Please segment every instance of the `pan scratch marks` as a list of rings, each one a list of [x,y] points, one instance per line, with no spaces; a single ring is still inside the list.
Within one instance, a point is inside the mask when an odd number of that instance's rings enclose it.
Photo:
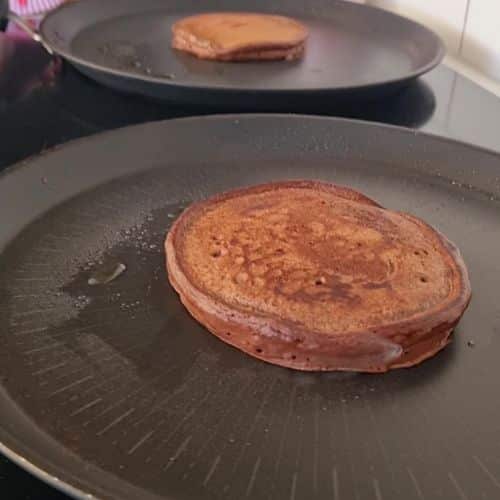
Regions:
[[[116,207],[112,205],[106,204],[102,202],[97,202],[99,201],[94,200],[94,205],[97,207],[103,208],[108,211],[113,211],[116,213],[120,213],[123,212]]]
[[[88,228],[86,225],[77,223],[77,222],[72,221],[72,222],[59,221],[58,224],[62,226],[65,226],[71,228],[80,228],[83,230],[82,233],[79,232],[75,235],[73,236],[78,236],[84,233],[83,232],[88,230]]]
[[[219,431],[224,428],[227,424],[226,419],[234,409],[238,405],[240,401],[244,400],[244,395],[248,389],[252,387],[252,380],[250,380],[242,387],[238,393],[237,397],[234,398],[231,404],[228,404],[225,409],[219,420],[219,423],[216,428],[212,431],[210,436],[199,449],[197,457],[200,457],[210,444],[218,435]]]
[[[52,397],[68,390],[75,387],[80,384],[89,380],[93,379],[94,377],[93,375],[89,375],[87,376],[82,378],[67,385],[63,387],[58,389],[50,394],[49,395],[48,397]]]
[[[46,263],[29,261],[25,261],[23,264],[23,269],[26,268],[32,267],[39,268],[45,268],[52,267],[51,265]]]
[[[58,255],[62,253],[60,249],[51,247],[42,246],[38,246],[37,248],[37,252],[46,253],[56,254]]]
[[[295,500],[296,492],[297,474],[296,470],[293,475],[290,494],[290,500]]]
[[[189,379],[185,380],[182,386],[177,388],[166,396],[166,397],[156,402],[152,406],[142,417],[135,421],[132,425],[136,427],[146,420],[151,415],[160,411],[164,409],[172,399],[179,395],[184,393],[187,388],[189,384],[196,380],[199,376],[194,377],[191,375],[189,375]],[[165,377],[178,368],[177,366],[174,366],[163,372],[162,376]],[[196,357],[199,352],[199,350],[196,353]]]
[[[154,429],[143,436],[135,445],[130,448],[127,452],[128,455],[131,455],[138,449],[154,434]]]
[[[17,282],[39,282],[46,283],[48,282],[48,278],[15,278],[14,281]]]
[[[175,462],[183,452],[184,452],[192,438],[192,435],[190,435],[182,442],[172,457],[170,457],[168,464],[162,469],[167,470],[175,463]]]
[[[68,236],[51,234],[48,233],[44,235],[44,238],[49,238],[57,240],[62,240],[67,241],[74,242],[74,238]]]
[[[40,294],[19,294],[15,295],[12,295],[11,298],[14,299],[34,298],[36,298],[40,297]],[[33,272],[31,271],[26,271],[29,272]]]
[[[490,479],[496,487],[500,489],[500,482],[486,466],[479,457],[473,455],[473,459],[482,470]]]
[[[407,467],[407,471],[409,475],[414,487],[418,497],[421,500],[425,500],[425,498],[419,485],[417,478],[409,467]]]
[[[63,361],[54,365],[38,370],[32,373],[32,376],[37,376],[42,375],[51,371],[57,370],[57,369],[67,365],[67,361]]]
[[[375,478],[372,479],[374,491],[376,500],[383,500],[378,480]]]
[[[215,459],[206,476],[203,482],[203,486],[206,486],[214,473],[219,463],[221,458],[219,454]]]
[[[26,334],[42,332],[47,330],[49,328],[47,327],[38,327],[40,328],[35,328],[33,329],[15,332],[13,334],[14,336],[18,336]]]
[[[300,470],[300,464],[302,456],[303,445],[304,441],[303,436],[304,418],[300,418],[299,423],[299,427],[296,431],[296,433],[299,437],[295,459],[295,469],[292,480],[292,484],[293,498],[291,495],[291,499],[295,499],[295,492],[297,479],[297,475]]]
[[[118,417],[106,426],[101,430],[96,433],[96,436],[100,437],[101,436],[125,419],[135,411],[135,408],[130,408],[130,409]]]
[[[192,469],[199,461],[199,459],[212,442],[218,435],[220,429],[226,429],[227,425],[226,418],[243,399],[244,401],[244,395],[248,389],[252,387],[253,380],[249,380],[239,391],[237,397],[233,398],[232,402],[226,406],[224,413],[220,417],[219,422],[216,428],[210,432],[210,437],[205,440],[203,444],[198,448],[197,459],[189,465],[189,469]],[[187,471],[183,476],[183,480],[187,479],[189,472]],[[195,431],[202,427],[202,424],[198,424],[195,428]],[[224,451],[227,446],[227,444],[220,449],[220,451]],[[225,485],[229,488],[230,488],[230,485]]]
[[[58,307],[47,307],[49,308],[39,309],[35,309],[27,311],[20,312],[16,312],[12,313],[12,316],[16,318],[33,315],[36,314],[43,314],[51,311],[61,309]]]
[[[259,456],[256,461],[254,465],[250,480],[249,481],[246,492],[246,496],[249,497],[251,494],[255,481],[261,462],[261,457]]]
[[[315,495],[317,495],[318,483],[318,464],[319,442],[319,405],[318,394],[315,398],[314,423],[314,438],[313,461],[313,491]]]
[[[98,398],[82,406],[70,414],[69,416],[72,417],[76,416],[86,410],[91,408],[102,401],[102,398]]]
[[[51,338],[57,338],[67,336],[74,334],[86,332],[86,331],[95,327],[99,327],[108,324],[112,323],[114,320],[110,320],[110,321],[91,324],[84,327],[76,328],[77,329],[64,330],[59,333],[51,335]],[[31,333],[31,331],[27,330],[28,331],[18,332],[20,336],[21,335],[25,333]]]
[[[283,426],[282,434],[279,445],[277,457],[275,465],[275,469],[274,473],[276,474],[279,468],[281,461],[284,445],[286,439],[286,435],[292,413],[297,391],[297,387],[298,386],[294,385],[289,398],[289,405],[287,414],[285,422]]]
[[[59,347],[62,345],[59,343],[53,343],[55,344],[51,344],[36,348],[28,350],[23,352],[24,355],[28,355],[33,354],[44,351],[50,350],[57,347]]]
[[[177,432],[185,422],[186,422],[196,413],[197,409],[198,408],[192,408],[178,423],[173,429],[167,436],[167,437],[162,440],[162,445],[163,445],[169,442],[172,437],[174,437]]]
[[[354,498],[357,500],[359,499],[359,494],[356,485],[356,478],[353,459],[351,449],[349,446],[347,449],[348,456],[348,460],[354,492]],[[351,442],[351,434],[349,424],[349,420],[346,414],[345,404],[341,404],[341,408],[342,416],[343,421],[344,433],[346,437],[346,442],[349,443]]]
[[[102,395],[115,394],[116,390],[121,388],[126,387],[130,388],[130,382],[126,379],[121,385],[115,386],[114,383],[117,380],[123,380],[123,374],[120,370],[120,372],[113,376],[109,376],[105,378],[105,382],[101,381],[99,385],[92,386],[79,393],[79,398],[81,399],[89,393],[93,392],[97,389],[99,389]],[[104,389],[109,389],[110,390],[101,390]],[[103,413],[101,413],[97,416],[99,416]]]
[[[450,471],[448,474],[450,481],[454,486],[457,492],[462,500],[468,500],[468,498],[466,494],[462,488],[459,484],[454,476]]]
[[[398,482],[396,479],[394,471],[394,466],[391,460],[390,455],[387,451],[385,442],[379,431],[379,427],[372,407],[370,402],[367,398],[365,401],[365,407],[369,414],[370,420],[372,424],[373,428],[373,433],[377,445],[390,473],[392,483],[393,487],[397,490],[399,495],[398,486]]]
[[[184,416],[167,436],[167,437],[162,440],[157,448],[158,449],[162,447],[172,439],[185,422],[187,422],[191,417],[197,413],[197,412],[203,405],[211,396],[211,393],[208,392],[201,400],[198,405],[194,407]]]
[[[103,410],[97,415],[83,424],[84,427],[88,426],[91,422],[104,415],[108,413],[115,408],[126,401],[144,390],[148,386],[153,384],[161,378],[163,374],[160,374],[144,384],[140,385],[138,388],[131,392],[128,392],[127,395],[119,399]]]
[[[115,359],[121,359],[124,355],[129,354],[134,351],[141,348],[146,344],[143,340],[140,344],[137,344],[128,349],[109,355],[105,347],[99,349],[94,351],[88,351],[87,355],[92,358],[94,362],[101,363],[108,363]],[[63,375],[63,377],[70,376],[74,376],[79,373],[83,371],[88,370],[88,366],[84,363],[81,363],[78,369],[72,371]],[[86,393],[93,392],[98,388],[102,387],[103,383],[102,380],[99,380],[96,385],[90,387],[84,392]],[[101,357],[96,356],[101,352],[104,352],[108,354],[107,356]],[[76,398],[80,398],[84,393],[78,393],[80,394]],[[57,381],[60,377],[52,381]]]
[[[339,494],[338,475],[337,469],[335,465],[332,468],[332,478],[333,498],[335,500],[340,500]]]
[[[274,378],[271,383],[266,390],[265,394],[253,419],[249,429],[244,440],[246,442],[248,442],[256,426],[260,419],[263,410],[268,401],[269,397],[273,390],[277,380],[278,379]],[[247,446],[243,446],[238,456],[234,462],[233,467],[233,472],[235,471],[243,457],[247,449]]]

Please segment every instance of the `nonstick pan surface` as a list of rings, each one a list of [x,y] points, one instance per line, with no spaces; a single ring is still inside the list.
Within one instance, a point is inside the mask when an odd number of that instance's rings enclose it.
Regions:
[[[500,399],[498,395],[500,344],[500,258],[500,158],[494,153],[409,130],[338,119],[272,115],[245,115],[183,119],[135,126],[79,140],[14,167],[0,177],[0,449],[30,471],[78,498],[135,499],[331,498],[336,499],[494,499],[500,494]],[[287,178],[322,179],[352,186],[389,207],[417,214],[440,229],[461,248],[471,274],[473,299],[448,348],[417,367],[376,375],[348,373],[302,373],[262,363],[217,340],[187,314],[166,279],[162,246],[169,225],[184,204],[236,186]],[[100,266],[124,264],[127,270],[108,284],[89,286],[88,280]]]
[[[46,17],[40,29],[44,41],[90,77],[119,90],[175,101],[185,104],[210,106],[218,109],[243,108],[258,110],[273,108],[294,110],[318,99],[372,96],[383,91],[389,91],[431,69],[440,62],[444,54],[443,46],[437,35],[417,23],[377,8],[336,0],[282,0],[277,8],[265,0],[212,0],[207,1],[187,0],[180,2],[169,0],[116,0],[109,2],[86,0],[64,5]],[[224,63],[200,60],[171,48],[171,25],[183,16],[205,11],[249,11],[271,12],[295,17],[308,25],[310,33],[305,57],[301,61],[289,62]]]

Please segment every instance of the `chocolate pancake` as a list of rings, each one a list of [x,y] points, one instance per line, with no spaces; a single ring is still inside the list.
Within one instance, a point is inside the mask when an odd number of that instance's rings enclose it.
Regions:
[[[308,31],[301,23],[287,17],[252,13],[209,13],[192,16],[182,19],[174,24],[172,30],[172,47],[188,52],[200,58],[224,61],[234,61],[296,59],[303,54]]]
[[[412,366],[435,354],[449,343],[451,333],[468,305],[471,293],[467,270],[458,250],[445,236],[414,216],[385,209],[372,200],[353,190],[327,183],[311,181],[291,181],[272,183],[231,191],[192,205],[175,222],[165,242],[168,277],[188,311],[210,331],[224,341],[261,360],[300,370],[345,370],[381,372],[394,368]]]

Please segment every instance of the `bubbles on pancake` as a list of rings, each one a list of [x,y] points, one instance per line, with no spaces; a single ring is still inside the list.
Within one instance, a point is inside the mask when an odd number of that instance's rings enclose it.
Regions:
[[[263,278],[259,277],[256,277],[253,282],[257,287],[261,288],[265,286],[266,282]]]
[[[249,279],[249,277],[248,273],[244,272],[240,272],[236,275],[235,280],[239,285],[247,283]]]
[[[221,257],[227,255],[228,252],[226,248],[221,246],[216,246],[211,249],[210,254],[213,258],[216,258]]]

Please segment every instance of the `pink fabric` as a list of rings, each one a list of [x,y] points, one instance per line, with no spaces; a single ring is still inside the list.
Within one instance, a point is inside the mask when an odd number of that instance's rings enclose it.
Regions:
[[[9,0],[10,5],[10,9],[15,13],[21,16],[29,16],[42,13],[52,9],[60,5],[65,0]]]

